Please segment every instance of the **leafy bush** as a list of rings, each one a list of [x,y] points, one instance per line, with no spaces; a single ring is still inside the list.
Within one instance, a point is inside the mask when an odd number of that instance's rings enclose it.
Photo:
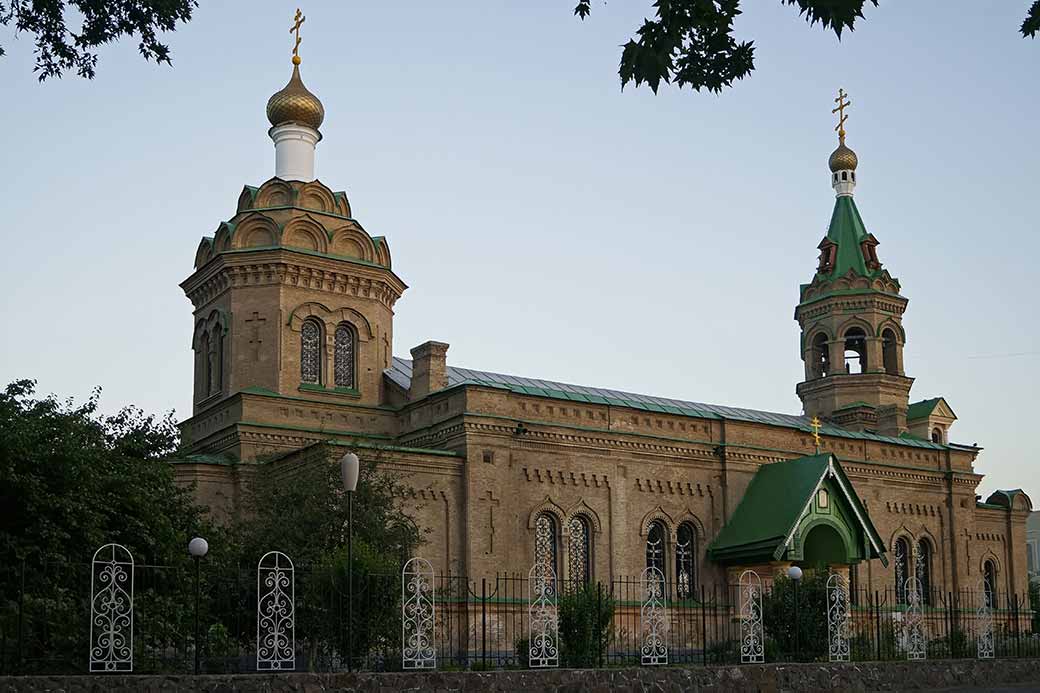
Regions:
[[[613,598],[598,584],[586,584],[564,592],[559,598],[559,628],[561,665],[569,667],[597,667],[605,654],[611,638],[611,625],[615,606]]]
[[[774,580],[771,591],[762,597],[764,633],[767,639],[772,639],[778,655],[795,658],[800,661],[814,661],[826,658],[828,645],[826,584],[829,574],[826,566],[819,566],[813,570],[805,570],[799,585],[785,575],[778,575]],[[797,589],[797,610],[794,602]]]

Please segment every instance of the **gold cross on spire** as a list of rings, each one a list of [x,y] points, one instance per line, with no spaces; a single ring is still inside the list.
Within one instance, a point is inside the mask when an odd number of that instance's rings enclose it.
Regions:
[[[290,28],[289,33],[295,33],[295,42],[293,50],[293,56],[292,61],[294,65],[299,65],[301,61],[298,52],[298,48],[301,42],[300,33],[300,27],[305,20],[305,16],[302,15],[301,10],[297,8],[294,19],[294,25]]]
[[[821,439],[819,433],[821,423],[818,417],[814,416],[811,422],[811,425],[813,429],[813,436],[815,443],[816,453],[820,452],[821,443]]]
[[[839,113],[839,121],[835,128],[838,133],[840,140],[843,144],[846,133],[844,129],[844,125],[848,116],[844,114],[844,109],[851,105],[851,101],[847,101],[847,95],[842,88],[839,88],[839,96],[833,100],[839,105],[832,110],[832,114]]]

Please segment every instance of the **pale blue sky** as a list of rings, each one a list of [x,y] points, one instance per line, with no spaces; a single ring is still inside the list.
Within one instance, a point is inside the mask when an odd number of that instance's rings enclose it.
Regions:
[[[451,364],[687,399],[786,412],[801,410],[793,388],[803,374],[793,313],[799,283],[810,280],[833,202],[825,160],[835,145],[830,102],[839,85],[852,94],[848,142],[861,157],[856,201],[884,262],[908,295],[906,371],[916,378],[913,399],[944,395],[959,416],[950,438],[986,447],[975,468],[986,476],[981,489],[1022,486],[1040,503],[1040,475],[1031,438],[1040,368],[1037,278],[1037,68],[1040,44],[1017,35],[1027,0],[886,2],[840,42],[778,2],[749,1],[736,33],[756,41],[758,70],[721,96],[673,90],[618,89],[618,49],[652,7],[649,0],[597,4],[584,24],[571,17],[572,1],[474,2],[312,3],[305,7],[302,77],[327,107],[316,170],[323,183],[348,191],[355,215],[370,233],[389,238],[396,272],[411,286],[397,306],[395,354],[430,338],[449,342]],[[0,60],[0,145],[7,176],[1,201],[4,338],[0,347],[0,379],[38,378],[41,391],[83,397],[100,384],[106,410],[128,403],[190,415],[192,309],[177,284],[190,274],[197,241],[233,214],[239,189],[273,176],[273,148],[266,134],[265,102],[289,77],[293,3],[203,3],[190,24],[169,35],[174,67],[144,63],[129,40],[105,49],[93,83],[72,76],[38,85],[32,74],[31,40],[0,31],[8,56]]]

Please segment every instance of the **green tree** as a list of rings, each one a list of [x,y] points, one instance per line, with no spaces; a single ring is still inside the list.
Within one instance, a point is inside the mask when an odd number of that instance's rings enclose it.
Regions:
[[[175,485],[170,466],[163,460],[177,448],[178,432],[171,414],[159,419],[131,406],[109,417],[98,413],[98,390],[83,404],[35,396],[35,382],[22,380],[8,385],[0,397],[0,640],[13,647],[17,633],[21,633],[19,657],[31,663],[21,669],[82,670],[87,650],[84,614],[88,612],[90,562],[96,548],[111,541],[128,547],[138,564],[159,564],[173,567],[155,572],[135,590],[135,611],[145,624],[134,643],[143,649],[166,635],[173,641],[189,631],[187,563],[186,546],[192,534],[210,533],[189,492]],[[12,664],[11,649],[0,666]]]
[[[222,578],[215,584],[226,585],[226,594],[213,594],[211,619],[232,630],[243,647],[255,634],[253,622],[239,616],[256,608],[255,575],[258,559],[268,551],[277,550],[289,555],[296,567],[297,622],[308,624],[297,636],[312,663],[351,651],[356,658],[398,650],[400,635],[400,570],[422,541],[420,531],[398,503],[404,495],[399,478],[379,464],[386,458],[380,448],[347,447],[322,443],[290,459],[283,457],[262,461],[247,488],[243,512],[217,544],[211,542],[211,573]],[[346,628],[350,607],[348,599],[347,504],[340,480],[338,458],[350,448],[362,457],[362,467],[353,501],[354,596],[353,607],[354,629]],[[387,662],[399,661],[399,654],[386,655]]]
[[[767,640],[767,648],[776,648],[777,654],[805,661],[814,661],[826,656],[828,647],[826,582],[830,574],[824,565],[805,571],[799,585],[785,575],[779,575],[774,580],[771,591],[762,597],[764,635]],[[797,619],[795,604],[795,594],[797,594]]]
[[[662,81],[697,90],[706,89],[717,94],[754,70],[754,46],[752,41],[738,41],[733,35],[733,21],[741,12],[741,0],[656,0],[653,5],[656,10],[655,19],[646,19],[636,33],[623,47],[619,70],[622,87],[633,81],[637,87],[645,83],[656,93]],[[869,2],[876,7],[879,0],[780,0],[783,4],[795,6],[811,27],[819,22],[822,28],[833,30],[840,40],[843,30],[852,31],[857,20],[863,18],[863,8]],[[1040,29],[1040,0],[1034,0],[1019,30],[1023,36],[1033,38]],[[573,13],[583,19],[590,15],[592,0],[578,0]]]
[[[561,662],[564,666],[585,668],[598,666],[605,655],[612,635],[612,622],[615,605],[613,598],[603,586],[603,584],[566,585],[558,603],[560,651]]]
[[[140,562],[165,563],[185,555],[187,541],[204,522],[189,490],[179,488],[165,459],[177,449],[179,437],[172,413],[160,419],[131,406],[108,416],[98,413],[99,389],[85,403],[77,405],[71,400],[60,401],[52,396],[37,400],[34,381],[25,380],[12,383],[0,394],[0,554],[17,561],[60,563],[89,561],[95,548],[111,541],[127,546]]]
[[[175,31],[178,22],[187,23],[191,18],[198,0],[64,0],[0,0],[0,26],[14,25],[15,31],[32,35],[35,43],[36,63],[34,70],[39,74],[40,81],[74,70],[82,77],[93,79],[98,59],[96,48],[124,37],[138,37],[139,52],[147,60],[170,64],[170,48],[159,40],[159,33]],[[0,45],[0,57],[6,53]],[[68,12],[71,6],[76,12]]]

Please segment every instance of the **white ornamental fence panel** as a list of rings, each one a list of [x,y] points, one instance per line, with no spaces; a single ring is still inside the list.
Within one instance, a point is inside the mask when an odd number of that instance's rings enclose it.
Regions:
[[[659,665],[668,663],[668,651],[665,636],[665,614],[666,606],[664,592],[664,576],[659,568],[649,567],[642,571],[640,578],[643,594],[640,616],[641,634],[642,632],[641,665]]]
[[[430,562],[422,558],[411,558],[405,565],[402,571],[402,665],[404,669],[436,669],[436,652],[434,640],[435,620],[435,574]]]
[[[131,672],[133,668],[133,626],[134,560],[128,549],[121,545],[112,543],[101,546],[93,555],[91,578],[91,600],[89,670],[93,672]]]
[[[992,594],[984,580],[980,585],[978,592],[979,605],[976,610],[976,624],[977,658],[982,659],[994,659],[994,639],[992,606],[991,602]]]
[[[550,668],[559,666],[558,617],[558,596],[555,570],[545,563],[539,562],[533,566],[529,573],[528,587],[529,593],[529,665],[532,668]]]
[[[828,578],[826,589],[827,598],[828,648],[830,662],[850,661],[850,649],[849,632],[850,620],[849,597],[849,587],[848,582],[843,575],[835,573]]]
[[[764,658],[763,616],[762,611],[762,586],[761,579],[754,570],[744,570],[739,579],[740,618],[741,636],[741,663],[764,663]]]
[[[927,655],[927,634],[925,630],[922,609],[922,584],[920,579],[916,577],[910,577],[905,582],[905,588],[904,592],[907,606],[904,621],[905,643],[908,660],[925,660]]]
[[[295,640],[294,565],[287,555],[278,551],[272,551],[265,554],[257,564],[257,614],[256,667],[258,671],[293,671],[295,667]]]

